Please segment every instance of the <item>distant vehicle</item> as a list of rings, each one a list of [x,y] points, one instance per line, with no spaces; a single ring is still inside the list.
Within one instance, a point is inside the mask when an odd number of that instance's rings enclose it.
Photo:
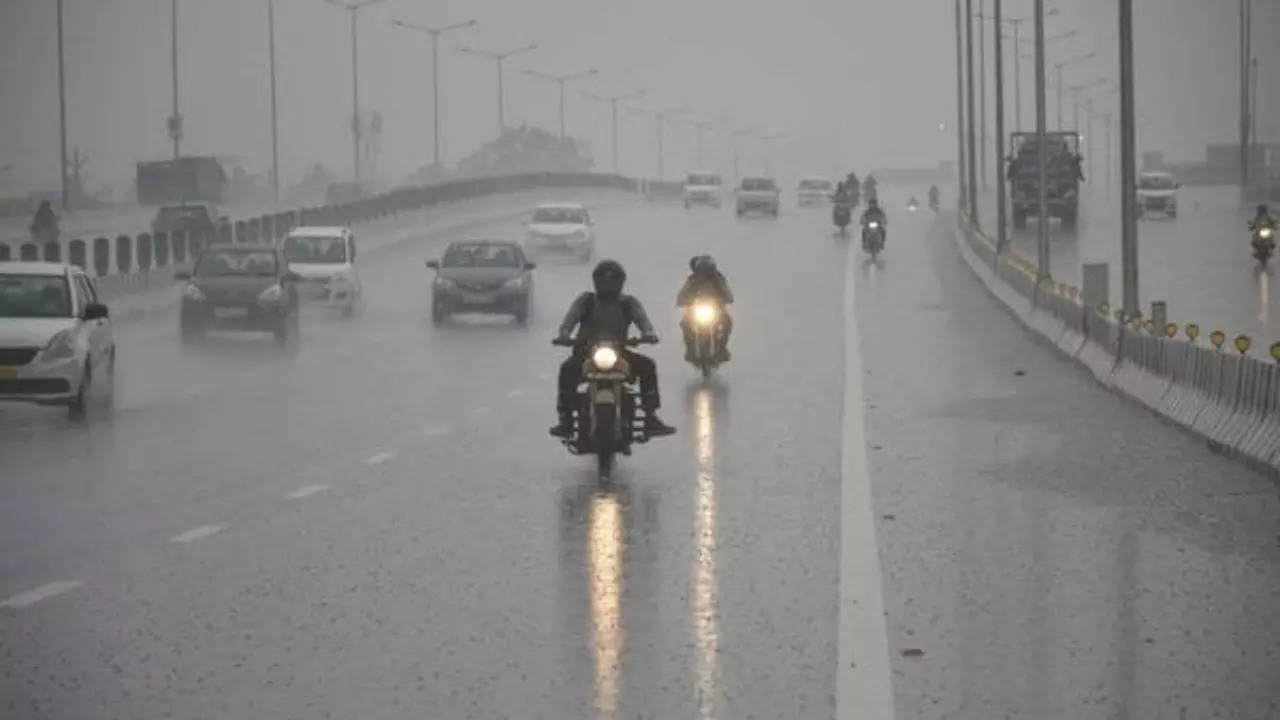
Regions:
[[[686,209],[690,208],[695,205],[710,205],[716,208],[722,207],[722,179],[717,173],[706,171],[696,171],[689,173],[686,177],[683,190],[683,202]]]
[[[804,207],[819,204],[826,204],[831,201],[834,191],[834,182],[828,178],[816,176],[809,176],[800,180],[797,187],[797,203],[799,207]]]
[[[152,222],[152,234],[181,232],[191,235],[214,234],[219,225],[226,221],[225,217],[219,214],[218,209],[211,203],[189,203],[178,205],[169,205],[159,208]]]
[[[594,221],[587,209],[581,203],[547,203],[536,207],[529,221],[525,223],[525,249],[529,254],[558,253],[575,255],[584,262],[590,261],[595,249]]]
[[[526,324],[531,306],[534,263],[528,261],[519,244],[505,241],[472,240],[450,243],[441,260],[428,260],[426,266],[437,271],[432,290],[432,320],[437,324],[444,322],[451,314],[469,312],[514,315],[518,323]]]
[[[1046,137],[1047,214],[1051,217],[1059,217],[1067,228],[1075,227],[1078,215],[1078,193],[1081,176],[1081,157],[1079,153],[1079,134],[1075,132],[1049,132]],[[1013,225],[1018,228],[1026,227],[1027,216],[1038,213],[1038,154],[1039,146],[1036,133],[1016,132],[1011,134],[1011,146],[1015,154],[1009,159],[1007,173],[1010,184]]]
[[[0,262],[0,401],[14,401],[67,407],[72,416],[81,416],[92,399],[109,404],[112,398],[116,355],[108,309],[99,299],[92,280],[77,266],[35,262]]]
[[[141,162],[136,165],[136,188],[139,205],[181,204],[205,202],[222,204],[228,180],[225,170],[215,157],[183,157],[175,160]]]
[[[200,338],[209,330],[271,331],[282,344],[298,333],[299,301],[297,283],[301,277],[290,271],[281,250],[274,245],[215,245],[208,248],[199,256],[191,272],[177,272],[175,277],[188,283],[183,292],[180,314],[181,339],[188,341]]]
[[[1139,177],[1137,188],[1137,214],[1139,218],[1154,214],[1162,214],[1170,218],[1177,218],[1178,194],[1180,183],[1168,172],[1143,172]]]
[[[336,226],[295,227],[282,242],[282,248],[289,270],[299,276],[299,297],[302,302],[316,302],[327,308],[339,308],[345,317],[352,316],[362,298],[362,285],[356,266],[357,249],[354,235],[349,228]]]
[[[779,214],[780,208],[780,190],[773,179],[761,177],[747,177],[742,179],[737,192],[736,205],[736,213],[738,217],[742,217],[750,211],[760,211],[771,215],[776,218]]]

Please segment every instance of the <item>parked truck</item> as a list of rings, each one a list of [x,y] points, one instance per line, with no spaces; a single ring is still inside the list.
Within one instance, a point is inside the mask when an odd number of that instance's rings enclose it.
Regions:
[[[1079,183],[1084,180],[1079,150],[1080,140],[1077,132],[1049,132],[1045,136],[1047,162],[1046,169],[1047,218],[1058,217],[1066,227],[1074,227],[1077,221],[1079,193]],[[1012,154],[1008,161],[1007,176],[1010,188],[1013,224],[1017,228],[1025,228],[1028,215],[1038,215],[1039,146],[1037,133],[1016,132],[1011,135]]]
[[[228,175],[215,157],[183,157],[175,160],[141,162],[137,164],[136,186],[138,203],[142,205],[166,205],[190,203],[223,203]]]

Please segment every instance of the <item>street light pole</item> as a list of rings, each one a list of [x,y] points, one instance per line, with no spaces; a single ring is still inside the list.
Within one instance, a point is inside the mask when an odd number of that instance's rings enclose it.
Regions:
[[[997,253],[1003,253],[1007,246],[1006,191],[1006,177],[1003,171],[1004,151],[1004,78],[1002,34],[1001,32],[1002,0],[994,0],[993,17],[995,67],[996,139],[995,147],[997,198]]]
[[[1241,207],[1246,206],[1248,201],[1248,189],[1250,176],[1249,157],[1250,104],[1249,99],[1250,73],[1249,64],[1251,56],[1251,14],[1252,4],[1251,0],[1240,0],[1240,117],[1239,121],[1240,143],[1239,153],[1240,161],[1240,191]]]
[[[980,227],[977,200],[977,163],[975,139],[975,105],[973,55],[973,23],[972,0],[965,0],[966,4],[965,20],[966,26],[966,62],[967,98],[968,162],[967,160],[970,215],[971,223],[976,227]]]
[[[523,70],[524,74],[543,79],[557,84],[559,92],[559,133],[561,141],[566,138],[565,99],[566,83],[572,80],[598,74],[598,70],[591,68],[582,71],[557,75],[549,74],[529,69]]]
[[[1036,98],[1037,148],[1037,213],[1038,283],[1048,280],[1051,276],[1048,229],[1047,202],[1047,164],[1048,160],[1046,142],[1046,87],[1044,12],[1044,0],[1034,0]]]
[[[61,208],[64,212],[70,209],[68,181],[67,134],[67,111],[65,75],[64,25],[63,20],[63,0],[57,0],[56,6],[57,22],[58,78],[59,105],[60,141],[60,180]]]
[[[527,45],[500,52],[485,51],[467,47],[459,48],[463,52],[495,61],[496,67],[497,83],[498,133],[500,137],[505,128],[504,95],[504,62],[510,57],[535,50],[538,46],[535,41]]]
[[[1139,312],[1136,194],[1135,117],[1133,39],[1133,17],[1132,0],[1119,0],[1120,83],[1121,145],[1121,180],[1120,185],[1122,217],[1122,278],[1124,311],[1131,316]]]
[[[442,34],[453,31],[474,26],[479,22],[475,18],[467,21],[441,26],[423,26],[403,21],[394,21],[393,24],[398,27],[426,34],[431,38],[432,66],[433,126],[433,166],[439,167],[441,160],[440,104],[439,99],[439,39]]]
[[[350,17],[350,24],[352,71],[352,114],[353,160],[353,181],[358,185],[361,179],[360,162],[361,126],[359,112],[358,32],[358,14],[361,9],[386,0],[326,0],[329,4],[348,10]]]
[[[178,5],[177,0],[171,0],[171,59],[172,81],[172,112],[169,124],[169,132],[173,145],[173,157],[176,161],[180,156],[180,144],[182,133],[181,117],[179,111],[179,85],[177,35],[178,23]]]
[[[275,43],[274,0],[267,0],[268,28],[268,45],[270,76],[270,111],[271,123],[272,167],[271,176],[273,200],[274,205],[278,208],[280,200],[279,187],[278,117],[277,106],[277,81]]]
[[[985,37],[985,21],[978,24],[979,32],[979,76],[980,96],[979,101],[980,111],[979,152],[981,185],[984,189],[988,187],[987,158],[986,148],[988,140],[987,125],[986,76],[985,53],[986,48]],[[985,0],[978,0],[979,4],[978,18],[985,20]]]
[[[636,90],[628,93],[604,96],[584,91],[583,96],[590,99],[611,105],[612,157],[612,166],[615,174],[619,173],[619,147],[618,124],[618,106],[620,102],[638,98],[645,94],[645,90]]]
[[[964,88],[962,18],[961,0],[955,0],[956,81],[957,95],[957,121],[956,126],[957,132],[958,170],[957,185],[959,192],[957,202],[957,209],[965,208],[968,196],[967,187],[967,173],[965,135]]]
[[[1021,85],[1021,76],[1020,69],[1021,65],[1020,50],[1020,26],[1027,18],[1018,18],[1009,20],[1013,27],[1015,86],[1015,124],[1018,131],[1023,129],[1021,114],[1022,106]]]

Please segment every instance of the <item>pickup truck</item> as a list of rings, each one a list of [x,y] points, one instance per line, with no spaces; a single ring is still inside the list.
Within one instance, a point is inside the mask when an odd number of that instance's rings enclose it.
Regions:
[[[742,217],[747,213],[753,211],[761,211],[769,214],[776,218],[779,214],[780,206],[780,189],[773,179],[760,177],[748,177],[742,179],[736,194],[736,213],[738,217]]]

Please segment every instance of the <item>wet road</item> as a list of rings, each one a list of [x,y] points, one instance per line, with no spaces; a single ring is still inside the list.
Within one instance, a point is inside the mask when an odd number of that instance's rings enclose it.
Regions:
[[[1206,335],[1211,329],[1221,329],[1231,337],[1241,332],[1254,336],[1255,346],[1264,348],[1280,338],[1280,297],[1277,292],[1275,262],[1267,272],[1262,272],[1251,255],[1247,225],[1251,215],[1238,210],[1238,191],[1235,187],[1189,186],[1180,189],[1179,218],[1147,218],[1139,221],[1139,289],[1144,312],[1149,312],[1151,300],[1163,300],[1168,303],[1169,319],[1180,324],[1198,322]],[[1122,292],[1119,207],[1113,198],[1103,198],[1095,188],[1082,205],[1080,223],[1075,233],[1065,232],[1057,222],[1051,224],[1051,272],[1058,281],[1080,285],[1082,263],[1109,262],[1112,305],[1118,307]],[[1010,230],[1016,248],[1028,258],[1036,259],[1036,225],[1033,217],[1025,230]],[[980,200],[984,229],[990,237],[996,236],[994,189]]]
[[[1280,645],[1280,556],[1274,487],[1103,391],[1032,340],[977,287],[929,216],[894,217],[889,255],[870,267],[828,237],[825,213],[784,210],[781,220],[734,220],[732,213],[630,205],[599,210],[600,253],[622,259],[666,342],[656,347],[667,418],[681,433],[637,449],[611,490],[597,490],[589,460],[570,456],[544,433],[553,418],[553,374],[562,355],[547,343],[562,310],[589,279],[582,265],[540,263],[531,326],[468,317],[437,329],[429,323],[424,259],[438,255],[443,237],[369,256],[361,267],[369,304],[353,321],[309,313],[297,348],[282,351],[268,338],[219,336],[184,352],[172,317],[118,325],[122,356],[116,413],[77,427],[55,411],[2,407],[0,413],[0,717],[669,718],[830,718],[834,716],[840,563],[842,452],[869,457],[899,717],[1210,717],[1269,717]],[[690,254],[716,254],[738,294],[733,362],[706,387],[681,361],[674,297]],[[845,276],[854,278],[868,409],[866,439],[841,433]],[[519,228],[509,221],[466,232],[511,237]]]

